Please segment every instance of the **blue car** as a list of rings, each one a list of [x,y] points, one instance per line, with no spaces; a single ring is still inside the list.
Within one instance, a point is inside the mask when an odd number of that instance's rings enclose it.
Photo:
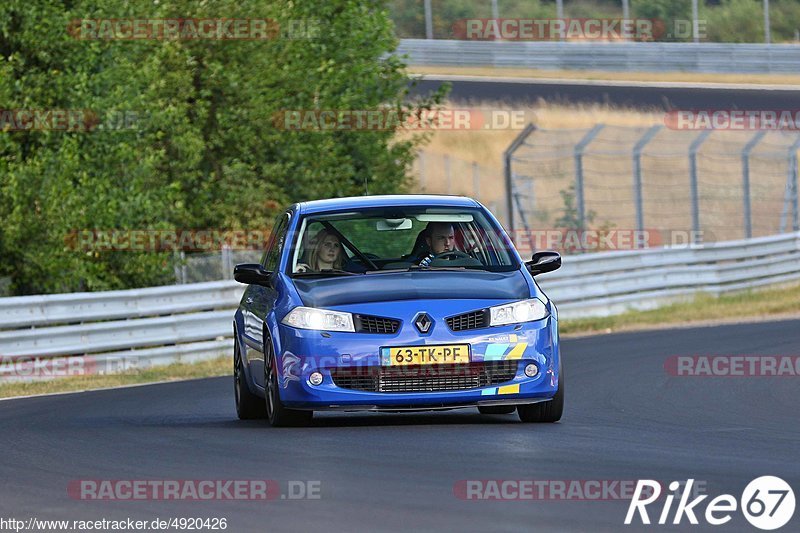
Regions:
[[[564,386],[559,349],[557,308],[534,281],[534,276],[560,268],[561,258],[556,252],[539,252],[525,263],[500,224],[484,206],[471,198],[427,195],[398,195],[329,199],[295,204],[278,217],[261,263],[236,265],[233,277],[247,286],[234,319],[234,371],[236,411],[240,419],[267,418],[273,426],[307,425],[317,410],[415,411],[476,407],[484,414],[517,414],[523,422],[556,422],[563,416]]]

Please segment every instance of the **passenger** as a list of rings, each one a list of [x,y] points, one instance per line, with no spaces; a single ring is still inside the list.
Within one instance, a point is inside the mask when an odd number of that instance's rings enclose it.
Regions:
[[[337,236],[326,228],[322,228],[314,237],[311,241],[313,246],[309,258],[308,264],[300,263],[297,265],[296,272],[320,271],[325,270],[337,269],[341,270],[344,262],[344,256],[341,243]]]

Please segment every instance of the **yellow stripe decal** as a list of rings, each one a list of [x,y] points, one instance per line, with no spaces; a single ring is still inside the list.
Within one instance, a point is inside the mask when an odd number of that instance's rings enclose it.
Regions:
[[[526,343],[518,343],[505,357],[506,360],[521,359],[522,356],[528,344]]]
[[[498,394],[515,394],[519,393],[520,385],[518,384],[514,384],[516,385],[511,385],[503,386],[498,388]]]

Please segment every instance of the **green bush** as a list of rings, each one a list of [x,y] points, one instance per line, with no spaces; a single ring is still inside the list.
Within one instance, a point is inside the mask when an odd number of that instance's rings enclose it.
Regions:
[[[373,194],[405,191],[410,166],[421,137],[399,140],[392,131],[286,131],[275,126],[275,116],[287,109],[373,109],[381,105],[397,107],[404,103],[408,80],[401,61],[386,54],[396,46],[395,30],[381,0],[328,0],[321,2],[238,0],[153,2],[142,0],[41,1],[5,0],[0,4],[0,109],[90,109],[103,116],[127,113],[136,119],[130,128],[117,131],[0,131],[0,277],[11,276],[14,294],[114,289],[172,282],[174,253],[75,251],[69,242],[70,231],[86,229],[268,228],[281,204],[314,198],[363,194],[365,180]],[[278,21],[315,20],[319,31],[315,39],[136,41],[77,40],[66,31],[73,18],[152,18],[270,18]],[[438,97],[418,105],[435,105]]]
[[[707,34],[707,40],[717,42],[736,42],[740,43],[753,42],[763,42],[764,38],[763,9],[762,4],[753,0],[723,0],[717,7],[704,10],[704,15],[708,17]]]

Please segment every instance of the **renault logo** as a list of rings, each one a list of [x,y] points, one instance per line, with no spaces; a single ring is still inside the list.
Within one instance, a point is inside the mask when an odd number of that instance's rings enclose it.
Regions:
[[[428,332],[433,324],[432,320],[427,313],[424,312],[417,315],[414,322],[416,327],[420,333],[424,334]]]

